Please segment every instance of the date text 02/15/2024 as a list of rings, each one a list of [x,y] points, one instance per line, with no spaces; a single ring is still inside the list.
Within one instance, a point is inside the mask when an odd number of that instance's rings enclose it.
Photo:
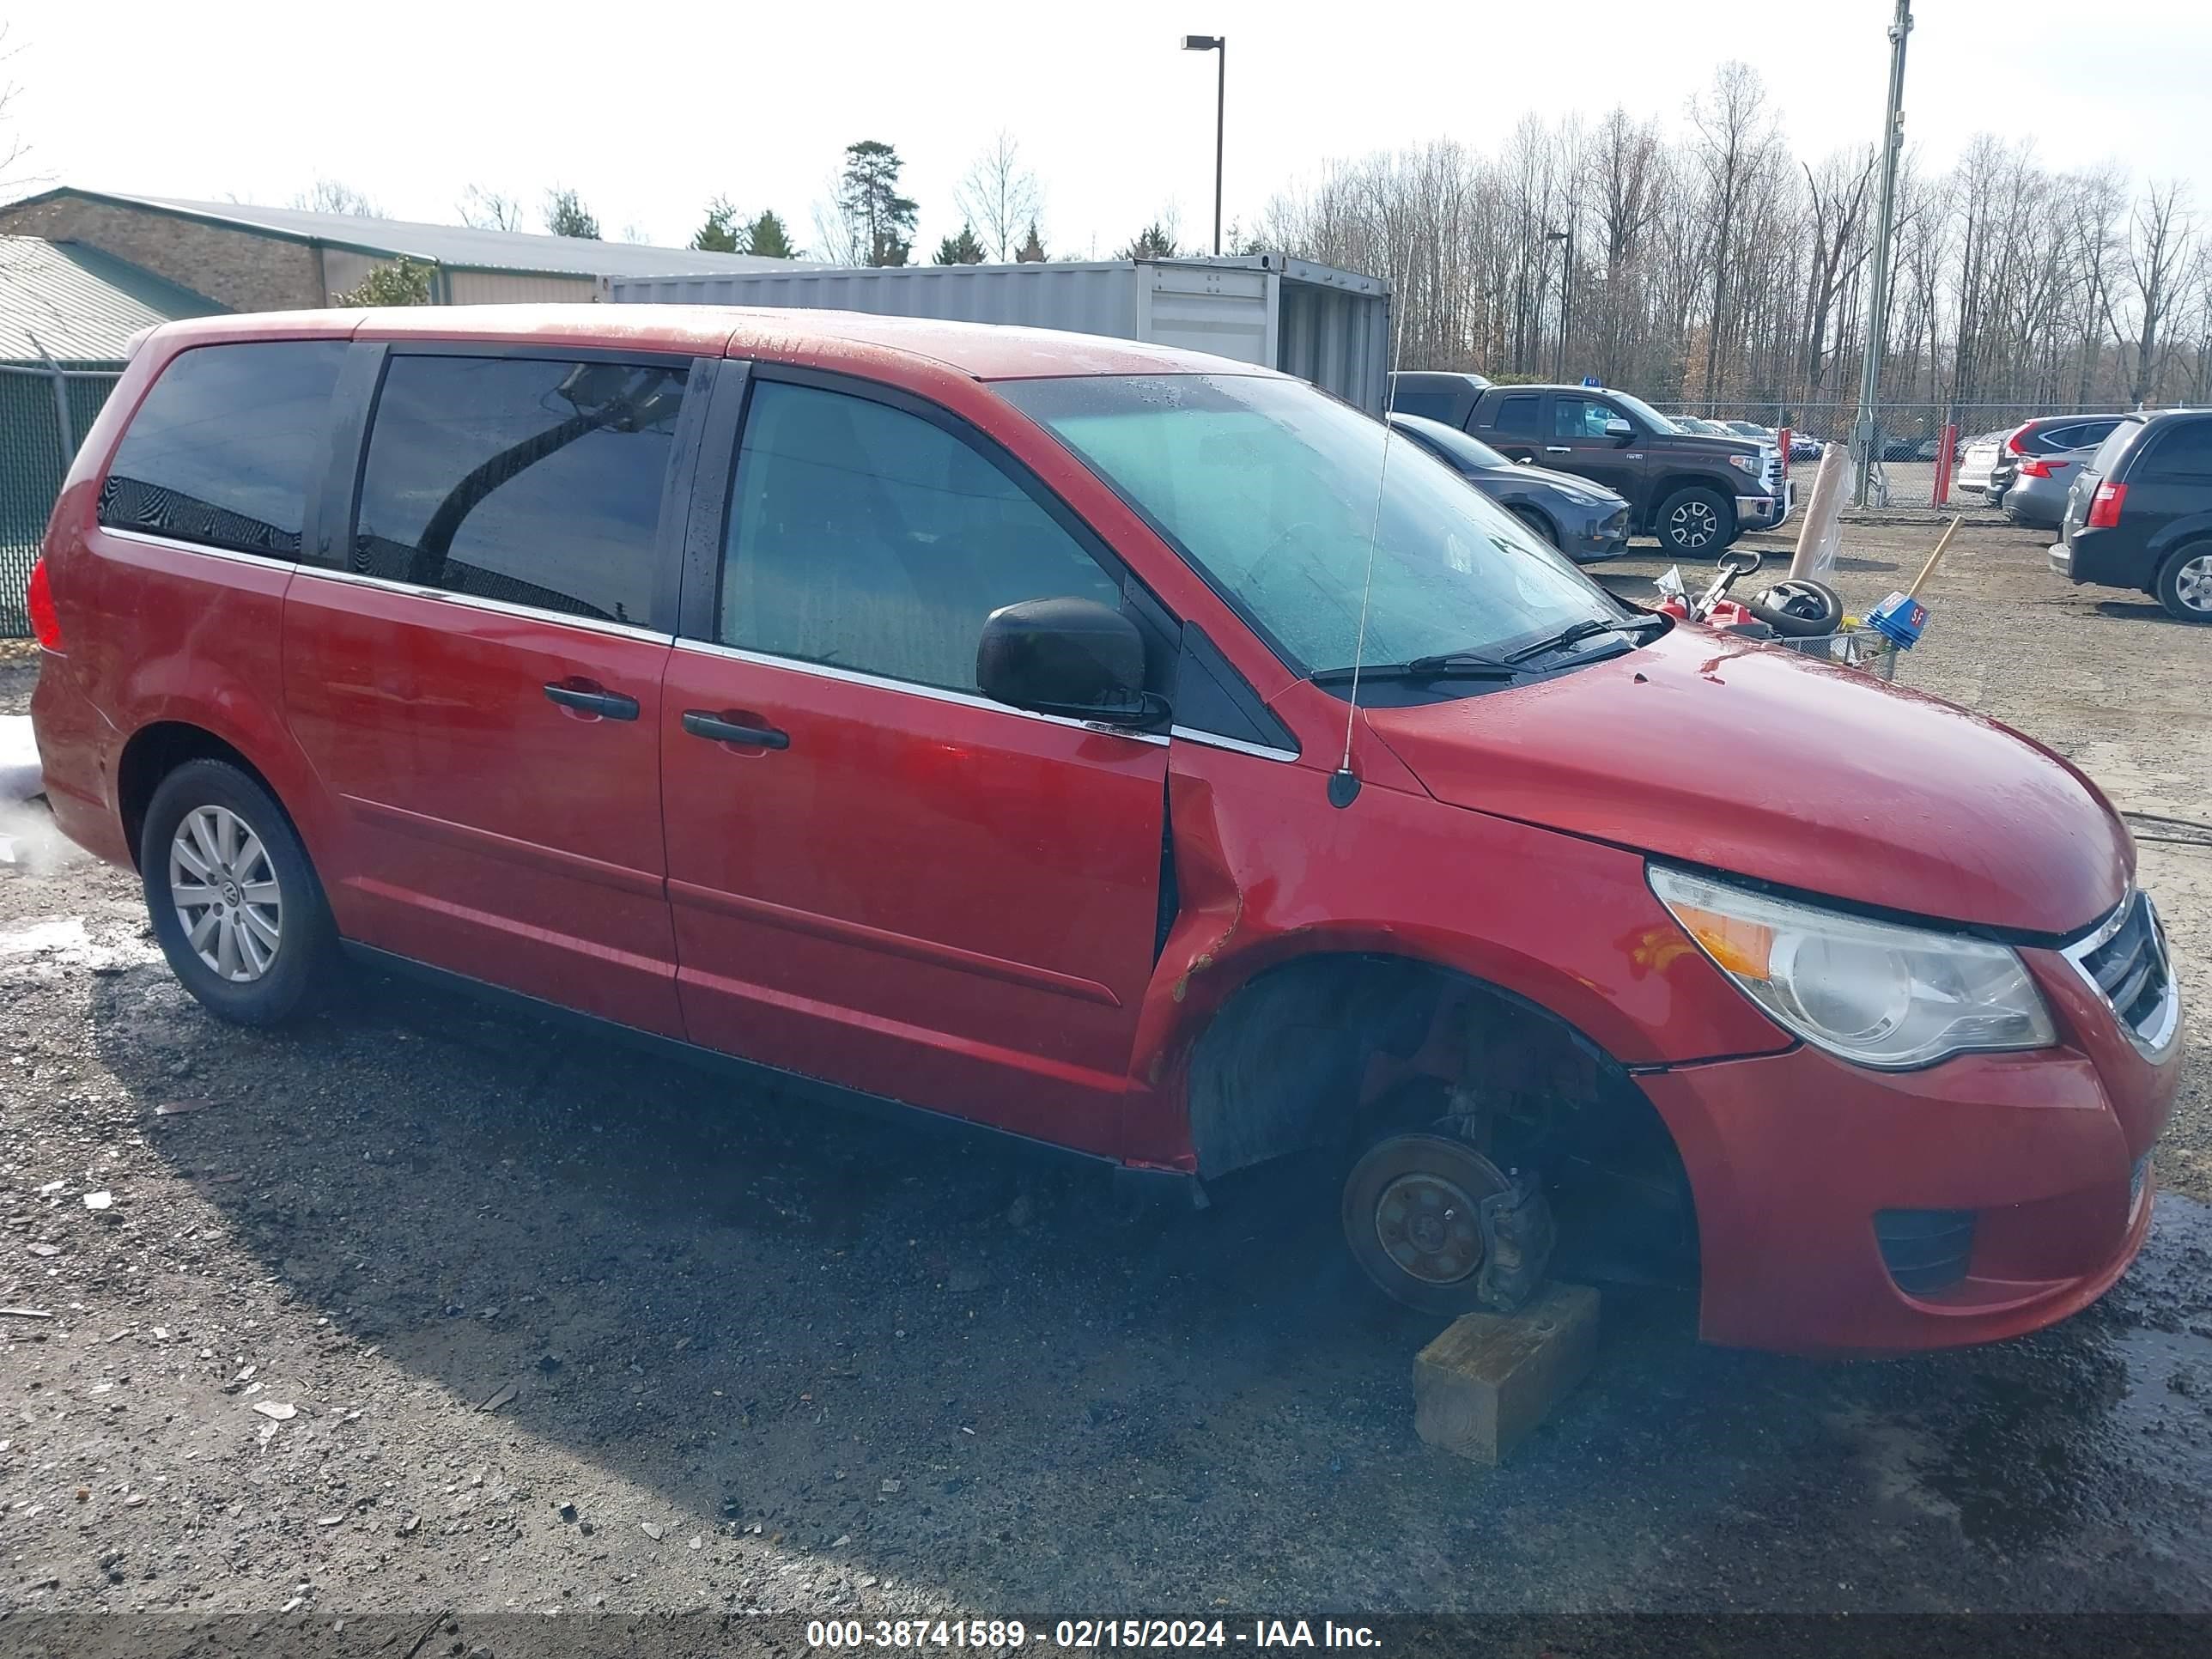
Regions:
[[[923,1649],[1013,1651],[1033,1644],[1075,1650],[1247,1647],[1255,1650],[1327,1649],[1372,1650],[1381,1645],[1371,1626],[1324,1620],[1257,1619],[1234,1622],[1220,1620],[1103,1619],[1058,1620],[1051,1626],[1049,1641],[1042,1624],[1032,1626],[1018,1620],[810,1620],[806,1632],[807,1645],[817,1650],[872,1649]]]

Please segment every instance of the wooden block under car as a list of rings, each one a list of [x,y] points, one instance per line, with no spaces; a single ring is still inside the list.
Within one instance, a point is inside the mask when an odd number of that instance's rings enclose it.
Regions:
[[[1414,1364],[1415,1427],[1423,1442],[1493,1467],[1503,1459],[1586,1374],[1595,1347],[1600,1295],[1591,1287],[1556,1283],[1547,1285],[1520,1311],[1512,1315],[1471,1314],[1462,1316],[1419,1354]]]

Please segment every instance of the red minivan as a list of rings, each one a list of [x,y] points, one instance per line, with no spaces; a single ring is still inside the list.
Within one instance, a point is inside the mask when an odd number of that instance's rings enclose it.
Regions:
[[[1558,1252],[1695,1271],[1707,1338],[1794,1351],[1902,1350],[2006,1337],[2069,1316],[2122,1273],[2149,1224],[2149,1153],[2176,1091],[2181,1020],[2174,975],[2125,830],[2094,786],[2059,757],[1983,719],[1805,657],[1626,606],[1384,425],[1291,378],[1206,356],[1056,332],[790,311],[574,307],[242,315],[168,325],[147,337],[84,445],[56,507],[30,602],[44,656],[33,713],[52,810],[72,838],[142,875],[157,938],[185,987],[228,1019],[273,1022],[338,982],[346,957],[466,983],[745,1072],[959,1118],[1102,1160],[1126,1186],[1202,1201],[1208,1183],[1292,1153],[1340,1159],[1346,1239],[1382,1290],[1437,1312],[1515,1305]]]

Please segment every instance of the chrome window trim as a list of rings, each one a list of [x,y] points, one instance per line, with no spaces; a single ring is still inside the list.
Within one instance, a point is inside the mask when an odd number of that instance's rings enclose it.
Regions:
[[[1298,752],[1234,738],[1179,725],[1171,725],[1170,736],[1175,738],[1279,763],[1293,763],[1299,759]]]
[[[550,623],[613,635],[659,643],[672,643],[675,636],[670,632],[505,601],[418,584],[410,583],[304,562],[297,566],[298,575],[340,584],[358,586],[429,601],[534,621]]]
[[[2059,951],[2085,982],[2095,999],[2112,1012],[2116,1023],[2132,1046],[2148,1060],[2159,1064],[2170,1056],[2180,1034],[2180,994],[2163,927],[2149,895],[2131,885],[2121,902],[2094,932]],[[2130,1024],[2107,996],[2087,965],[2087,958],[2122,929],[2138,898],[2144,906],[2154,949],[2166,981],[2154,1031],[2146,1036]]]
[[[196,542],[128,527],[100,523],[95,526],[100,534],[120,540],[172,550],[182,551],[266,568],[293,569],[301,566],[300,555],[261,554]]]
[[[680,638],[674,641],[677,649],[768,667],[787,670],[820,678],[907,694],[929,701],[991,711],[1000,714],[1163,746],[1170,741],[1168,734],[1133,731],[1105,724],[1024,709],[983,696],[866,672],[696,639]]]

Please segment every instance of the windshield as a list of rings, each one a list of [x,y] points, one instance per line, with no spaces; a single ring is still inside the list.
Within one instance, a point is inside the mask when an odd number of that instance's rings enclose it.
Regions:
[[[1505,456],[1456,428],[1431,418],[1394,414],[1390,417],[1392,423],[1466,466],[1485,469],[1510,469],[1514,464]]]
[[[1370,596],[1363,661],[1378,665],[1460,651],[1495,653],[1548,637],[1580,619],[1620,620],[1631,613],[1443,464],[1409,441],[1389,443],[1384,476],[1385,425],[1299,381],[1256,376],[1177,374],[1001,382],[994,389],[1049,429],[1146,518],[1262,632],[1294,671],[1310,673],[1352,665],[1359,638],[1363,592]],[[1370,528],[1376,547],[1369,580]]]
[[[1607,388],[1605,395],[1630,411],[1640,421],[1660,434],[1681,434],[1685,428],[1632,395]]]

